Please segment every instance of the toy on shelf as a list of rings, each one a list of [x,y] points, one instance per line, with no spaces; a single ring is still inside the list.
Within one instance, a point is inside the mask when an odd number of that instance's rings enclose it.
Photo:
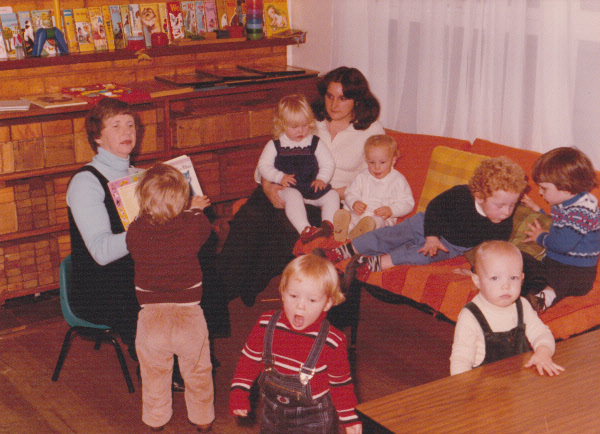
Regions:
[[[35,36],[32,55],[35,57],[39,57],[41,54],[45,43],[47,39],[52,39],[55,41],[58,51],[62,54],[69,54],[67,44],[61,31],[56,27],[52,27],[48,28],[40,28],[36,31]]]

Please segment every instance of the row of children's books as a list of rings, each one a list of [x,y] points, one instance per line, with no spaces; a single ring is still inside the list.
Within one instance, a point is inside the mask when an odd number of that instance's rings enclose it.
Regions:
[[[112,5],[62,10],[60,18],[65,39],[70,52],[77,53],[122,49],[126,47],[128,38],[137,37],[145,37],[146,46],[151,46],[151,33],[166,33],[170,41],[187,38],[196,40],[204,33],[244,24],[245,8],[245,0],[204,0],[202,1],[173,1],[161,3],[145,3],[118,5]],[[36,30],[42,28],[56,27],[56,18],[52,9],[13,12],[11,7],[0,7],[0,20],[2,28],[0,35],[0,59],[17,58],[19,50],[23,50],[24,56],[32,53]],[[265,29],[267,36],[289,29],[287,0],[272,0],[263,2],[265,14]],[[45,43],[41,56],[56,55],[57,51],[52,40]],[[266,24],[275,21],[268,18],[275,10],[279,16],[285,15],[285,20],[279,19],[278,23],[285,26],[280,29]]]

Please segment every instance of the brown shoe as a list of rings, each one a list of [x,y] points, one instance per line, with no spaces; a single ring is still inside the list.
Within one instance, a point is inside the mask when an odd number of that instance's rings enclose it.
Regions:
[[[348,233],[349,224],[351,220],[351,212],[345,209],[341,209],[336,211],[333,218],[334,233],[334,237],[335,241],[342,242],[346,242]]]
[[[538,315],[546,311],[547,307],[545,301],[545,293],[541,292],[536,295],[529,293],[525,297],[529,302],[534,310],[536,311]]]
[[[357,224],[350,232],[347,237],[352,240],[359,236],[371,231],[375,230],[376,226],[376,221],[372,217],[368,216],[361,219]]]
[[[188,422],[196,428],[198,432],[202,432],[203,433],[211,431],[212,427],[212,422],[207,424],[199,425],[192,422],[188,419]]]

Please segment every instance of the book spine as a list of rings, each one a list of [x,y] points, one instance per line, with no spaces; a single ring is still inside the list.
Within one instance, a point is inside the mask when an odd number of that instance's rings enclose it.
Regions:
[[[112,24],[112,19],[110,11],[109,6],[102,6],[102,16],[105,30],[105,34],[107,45],[109,50],[114,50],[115,48],[114,32]]]

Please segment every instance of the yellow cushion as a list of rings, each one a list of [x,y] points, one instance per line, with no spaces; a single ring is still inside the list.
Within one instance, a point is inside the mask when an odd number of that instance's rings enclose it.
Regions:
[[[481,161],[490,157],[442,146],[438,146],[433,150],[425,182],[418,205],[417,212],[424,212],[429,202],[434,198],[455,185],[467,184],[475,169]]]

